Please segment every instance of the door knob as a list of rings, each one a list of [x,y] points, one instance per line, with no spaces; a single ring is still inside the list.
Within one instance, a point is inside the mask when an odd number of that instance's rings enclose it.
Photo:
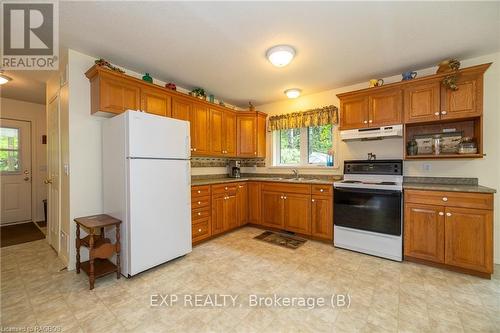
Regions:
[[[23,178],[25,182],[26,181],[29,181],[30,179],[30,177],[27,177],[27,176]]]
[[[53,180],[50,178],[46,178],[48,179],[44,180],[44,184],[52,184]],[[25,179],[26,181],[27,176]]]

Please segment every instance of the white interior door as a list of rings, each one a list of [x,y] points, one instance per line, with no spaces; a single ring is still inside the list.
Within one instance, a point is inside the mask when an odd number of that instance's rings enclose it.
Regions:
[[[49,243],[58,253],[60,250],[60,193],[60,122],[59,101],[59,97],[57,96],[49,103],[47,116],[48,150],[48,177],[45,182],[49,185],[48,192],[48,224],[47,222],[48,238]]]
[[[31,199],[32,201],[32,181],[31,174],[32,170],[31,159],[31,122],[25,121],[6,119],[0,119],[0,160],[1,206],[0,223],[2,225],[31,220],[32,216]]]

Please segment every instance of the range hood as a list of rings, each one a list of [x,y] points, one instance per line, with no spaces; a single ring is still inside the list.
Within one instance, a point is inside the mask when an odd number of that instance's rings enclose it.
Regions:
[[[394,125],[375,128],[368,128],[348,130],[340,131],[340,136],[342,141],[361,140],[374,140],[386,138],[402,137],[403,133],[403,127],[400,123],[400,125]]]

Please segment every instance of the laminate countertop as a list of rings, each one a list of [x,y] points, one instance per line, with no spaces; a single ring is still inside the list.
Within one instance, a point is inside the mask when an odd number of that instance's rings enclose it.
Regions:
[[[323,179],[307,178],[299,179],[275,177],[244,177],[240,178],[217,178],[197,179],[191,180],[191,186],[208,185],[224,183],[243,182],[248,181],[271,182],[291,183],[300,184],[324,184],[333,186],[334,180]]]
[[[496,193],[495,189],[479,185],[465,184],[445,184],[433,183],[403,182],[403,190],[415,190],[438,191],[459,192],[482,193]]]

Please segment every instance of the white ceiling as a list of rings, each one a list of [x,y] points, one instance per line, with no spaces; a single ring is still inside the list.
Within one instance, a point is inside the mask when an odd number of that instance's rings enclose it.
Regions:
[[[61,45],[97,57],[102,57],[112,62],[138,72],[147,72],[164,81],[172,81],[186,88],[198,86],[228,102],[243,106],[251,99],[256,105],[287,98],[283,93],[286,88],[297,87],[307,94],[368,80],[374,77],[391,76],[407,70],[429,67],[447,57],[467,58],[500,50],[500,2],[245,2],[60,2],[60,23]],[[288,67],[274,68],[265,57],[265,50],[275,44],[290,44],[297,49],[297,57]]]
[[[6,84],[0,86],[0,96],[4,98],[9,98],[33,103],[44,104],[46,99],[45,83],[53,73],[53,71],[30,71],[5,71],[4,74],[12,78],[13,80]]]

